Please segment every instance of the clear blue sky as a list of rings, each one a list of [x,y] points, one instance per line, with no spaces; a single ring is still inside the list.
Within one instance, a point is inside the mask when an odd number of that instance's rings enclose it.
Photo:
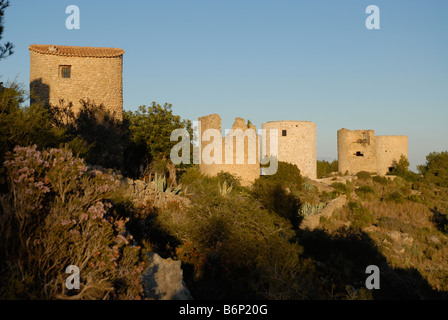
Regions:
[[[263,122],[274,120],[307,120],[317,123],[318,158],[337,159],[337,130],[341,128],[356,129],[374,129],[378,135],[408,135],[411,169],[425,162],[425,156],[432,151],[448,150],[448,1],[444,0],[302,0],[157,0],[153,1],[79,0],[11,0],[11,6],[6,10],[4,40],[15,44],[15,54],[0,62],[1,81],[15,80],[26,85],[29,81],[29,44],[38,44],[117,47],[124,49],[124,101],[126,110],[136,110],[139,105],[148,105],[153,101],[172,104],[175,113],[192,120],[211,113],[219,113],[223,121],[223,128],[230,128],[236,115],[248,119],[259,128]],[[81,13],[81,30],[67,30],[65,7],[73,4],[79,6]],[[366,7],[372,3],[380,8],[381,30],[369,30],[365,27]]]

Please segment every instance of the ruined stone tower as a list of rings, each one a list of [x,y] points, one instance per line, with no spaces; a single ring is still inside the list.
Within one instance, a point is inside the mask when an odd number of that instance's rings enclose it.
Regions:
[[[236,176],[241,178],[241,185],[246,186],[251,185],[260,175],[260,165],[258,157],[258,137],[255,126],[249,123],[246,124],[244,119],[237,117],[231,129],[235,131],[233,135],[229,133],[223,138],[221,132],[221,117],[217,114],[212,114],[207,116],[199,117],[198,120],[200,124],[201,150],[201,162],[199,166],[201,172],[210,176],[215,176],[222,171],[228,172]],[[215,156],[214,151],[221,153],[221,163],[211,162],[203,159],[209,155]],[[212,132],[207,129],[215,129],[216,136],[211,137],[207,134]],[[238,149],[238,142],[242,148]]]
[[[271,121],[266,123],[262,124],[262,128],[267,130],[274,129],[278,129],[278,161],[286,162],[297,165],[300,170],[302,175],[311,179],[316,179],[317,173],[317,147],[316,124],[308,121]],[[270,149],[269,134],[270,133],[266,132],[267,136],[266,143],[266,154],[275,155]]]
[[[344,128],[339,130],[337,134],[338,142],[338,160],[339,172],[344,173],[348,171],[351,174],[355,174],[361,171],[366,171],[380,175],[384,175],[389,172],[392,168],[394,161],[399,162],[401,155],[408,157],[408,136],[375,136],[375,130],[349,130]]]
[[[80,99],[89,100],[97,105],[102,104],[113,113],[117,119],[122,119],[123,105],[123,82],[122,75],[124,50],[113,48],[79,47],[70,46],[36,45],[29,46],[30,56],[30,90],[41,102],[59,106],[62,98],[66,103],[72,101],[75,113],[80,109]]]

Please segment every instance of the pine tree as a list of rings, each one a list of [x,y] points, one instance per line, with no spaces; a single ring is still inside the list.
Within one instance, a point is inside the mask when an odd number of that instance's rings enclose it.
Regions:
[[[3,45],[0,45],[0,60],[5,58],[13,54],[13,50],[14,46],[11,42],[7,42]],[[8,0],[0,0],[0,40],[2,40],[3,36],[2,36],[4,29],[3,22],[4,12],[5,10],[10,4]]]

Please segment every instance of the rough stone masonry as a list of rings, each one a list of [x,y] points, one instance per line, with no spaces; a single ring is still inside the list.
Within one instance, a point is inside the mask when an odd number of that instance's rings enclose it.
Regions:
[[[102,104],[114,114],[115,118],[121,120],[123,111],[123,58],[124,50],[115,48],[82,47],[51,45],[40,45],[34,44],[29,46],[30,56],[30,90],[33,100],[38,100],[42,103],[60,107],[61,98],[65,103],[72,102],[75,114],[81,108],[80,99],[89,100],[97,105]]]

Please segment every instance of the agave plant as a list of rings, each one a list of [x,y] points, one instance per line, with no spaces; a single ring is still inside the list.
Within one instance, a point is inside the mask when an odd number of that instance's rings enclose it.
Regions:
[[[180,193],[182,190],[182,184],[180,184],[174,187],[172,182],[170,186],[166,188],[164,192],[171,193],[175,195],[181,194]]]
[[[311,192],[315,190],[316,188],[311,182],[307,181],[305,181],[305,184],[304,182],[303,187],[306,191],[310,191]]]
[[[164,177],[159,177],[156,173],[153,180],[156,190],[163,193],[171,193],[175,195],[178,195],[182,190],[182,184],[176,185],[178,186],[173,186],[173,181],[168,187],[165,175]]]
[[[313,215],[319,213],[326,205],[325,203],[321,202],[316,205],[313,205],[308,203],[304,203],[299,210],[299,215],[303,216],[304,217],[311,215]]]
[[[159,178],[158,174],[156,173],[153,180],[155,185],[156,190],[157,190],[160,192],[165,192],[167,185],[165,176]]]
[[[233,186],[231,185],[227,186],[227,182],[225,180],[222,185],[219,182],[218,185],[220,194],[224,197],[228,196],[233,188]]]

